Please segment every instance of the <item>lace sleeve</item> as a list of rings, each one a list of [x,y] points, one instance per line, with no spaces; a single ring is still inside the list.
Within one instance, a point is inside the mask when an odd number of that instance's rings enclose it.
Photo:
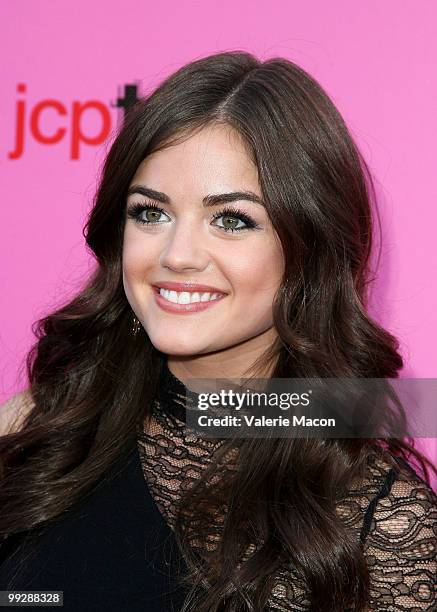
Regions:
[[[416,475],[412,468],[405,465],[405,470],[400,471],[392,483],[388,493],[377,500],[363,549],[368,562],[370,577],[370,611],[402,612],[437,611],[437,497],[430,487]]]
[[[394,465],[382,459],[373,458],[369,462],[369,470],[365,482],[356,482],[346,498],[338,506],[338,514],[360,542],[368,565],[370,578],[370,597],[365,612],[437,612],[437,496],[406,462],[398,458]],[[305,612],[310,610],[309,592],[303,576],[287,565],[279,572],[269,603],[268,611],[283,612],[293,610]],[[343,612],[353,612],[351,607]]]

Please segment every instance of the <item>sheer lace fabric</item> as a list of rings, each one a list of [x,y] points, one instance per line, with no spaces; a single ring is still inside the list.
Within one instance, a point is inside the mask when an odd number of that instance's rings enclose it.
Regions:
[[[379,459],[370,462],[368,478],[350,493],[338,506],[337,513],[362,544],[369,568],[371,584],[371,597],[368,610],[389,611],[437,611],[436,581],[437,577],[437,495],[409,468],[392,470],[389,465]],[[186,426],[183,412],[186,399],[180,382],[167,372],[166,387],[154,402],[151,419],[140,433],[138,441],[144,477],[157,506],[169,526],[173,528],[175,516],[174,511],[181,493],[189,489],[205,468],[210,464],[212,455],[220,443],[217,439],[202,438]],[[275,586],[268,603],[269,609],[283,611],[309,611],[308,589],[303,578],[290,564],[282,568],[275,577]]]

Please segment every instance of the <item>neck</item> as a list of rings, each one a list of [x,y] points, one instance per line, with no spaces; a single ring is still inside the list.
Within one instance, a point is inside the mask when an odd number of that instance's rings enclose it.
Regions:
[[[267,364],[254,367],[261,356],[277,339],[277,334],[273,328],[269,328],[267,331],[253,338],[249,342],[245,342],[227,349],[204,354],[190,355],[167,355],[167,364],[170,372],[184,384],[191,378],[208,379],[221,378],[236,379],[247,378],[249,374],[254,372],[258,378],[270,378],[275,364],[271,361]]]

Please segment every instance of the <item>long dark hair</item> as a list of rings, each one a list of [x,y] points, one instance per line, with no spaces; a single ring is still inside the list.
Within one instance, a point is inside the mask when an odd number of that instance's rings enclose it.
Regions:
[[[92,490],[96,482],[130,444],[150,410],[165,357],[152,344],[143,328],[137,336],[131,333],[133,312],[122,287],[122,247],[127,189],[140,163],[152,152],[180,141],[210,123],[228,124],[241,134],[256,164],[267,211],[283,247],[285,266],[283,281],[273,304],[273,321],[279,337],[253,368],[273,367],[272,377],[348,377],[395,378],[403,365],[396,339],[366,313],[375,193],[370,173],[336,108],[321,87],[302,69],[287,59],[275,58],[262,62],[247,52],[226,52],[197,60],[179,69],[131,110],[108,153],[94,204],[83,233],[96,261],[96,268],[80,293],[64,306],[37,322],[33,331],[38,339],[26,358],[29,387],[34,405],[20,431],[0,437],[1,476],[0,501],[0,535],[6,536],[48,525]],[[207,484],[220,460],[219,456],[180,505],[177,532],[191,571],[189,580],[205,588],[193,609],[201,611],[252,609],[261,611],[268,600],[272,576],[283,560],[295,563],[308,581],[313,608],[333,611],[352,603],[356,610],[364,610],[369,596],[369,579],[364,555],[334,511],[339,492],[347,491],[353,480],[364,475],[369,455],[377,453],[386,459],[415,457],[429,485],[427,465],[436,471],[431,462],[414,448],[414,440],[386,439],[247,439],[240,445],[235,477],[212,489]],[[211,518],[225,500],[227,509],[226,524],[217,548],[209,554],[207,563],[200,562],[188,542],[194,539],[206,543]],[[262,544],[250,559],[241,563],[241,557],[255,533]]]

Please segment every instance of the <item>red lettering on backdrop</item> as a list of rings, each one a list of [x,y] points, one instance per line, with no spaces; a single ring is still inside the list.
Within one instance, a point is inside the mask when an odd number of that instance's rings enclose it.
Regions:
[[[70,149],[71,159],[79,159],[79,151],[81,143],[96,145],[103,143],[109,134],[111,127],[111,116],[109,107],[98,100],[90,100],[85,102],[74,101],[72,105],[71,126],[71,144]],[[68,115],[67,107],[56,99],[46,99],[37,103],[30,112],[30,133],[37,142],[48,145],[57,144],[67,135],[68,127],[59,126],[52,134],[43,133],[40,126],[40,115],[47,109],[51,109],[57,112],[59,116],[64,117]],[[18,99],[16,105],[15,150],[8,152],[9,159],[19,159],[24,152],[26,136],[26,114],[27,102],[23,99]],[[124,97],[118,97],[116,103],[111,105],[123,110],[125,120],[127,113],[138,103],[137,84],[126,84],[124,88]],[[82,116],[89,110],[93,110],[98,112],[100,116],[100,132],[94,136],[90,136],[85,133],[82,124]],[[17,83],[17,93],[26,94],[26,83]]]
[[[109,134],[111,123],[111,117],[108,108],[102,103],[96,100],[93,100],[83,103],[77,101],[73,102],[72,115],[71,159],[79,159],[79,147],[81,141],[87,144],[95,145],[103,143]],[[81,118],[83,113],[89,108],[94,108],[100,112],[102,120],[101,122],[102,126],[99,134],[93,137],[88,136],[83,133],[81,129]]]
[[[11,159],[16,159],[20,158],[23,152],[24,146],[24,134],[25,112],[25,100],[17,100],[17,115],[15,137],[15,141],[16,145],[15,150],[8,153],[8,157]],[[17,91],[20,93],[26,93],[26,85],[22,83],[17,85]]]
[[[35,139],[43,144],[53,144],[60,141],[66,133],[66,128],[60,128],[51,136],[43,134],[42,133],[39,126],[39,117],[42,111],[46,108],[55,108],[59,114],[64,116],[67,115],[67,111],[63,104],[62,104],[56,100],[48,99],[49,100],[44,100],[38,103],[32,110],[30,124],[31,132]]]

